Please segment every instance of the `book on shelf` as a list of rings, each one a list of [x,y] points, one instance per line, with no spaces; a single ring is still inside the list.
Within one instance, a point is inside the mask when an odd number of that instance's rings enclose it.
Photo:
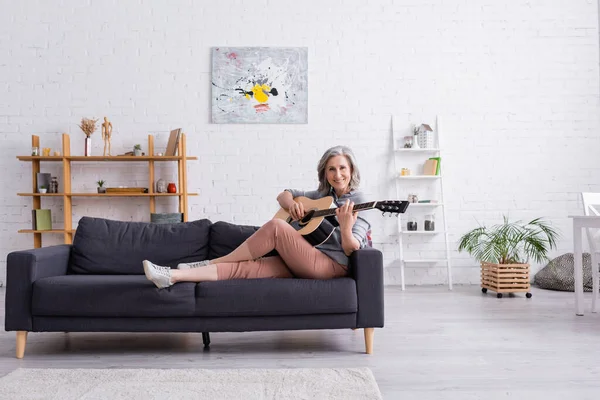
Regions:
[[[438,203],[438,200],[418,200],[418,203],[426,204],[431,203]]]
[[[50,209],[32,209],[32,230],[52,230],[52,226],[51,211]]]
[[[434,159],[429,159],[424,163],[423,170],[423,174],[429,176],[436,175],[436,173],[438,161]]]
[[[428,159],[431,160],[435,160],[437,161],[436,166],[435,173],[432,175],[440,175],[441,169],[441,157],[432,157]]]

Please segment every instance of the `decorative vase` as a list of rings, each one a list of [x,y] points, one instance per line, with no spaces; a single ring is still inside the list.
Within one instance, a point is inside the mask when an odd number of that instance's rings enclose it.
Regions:
[[[416,135],[414,135],[413,138],[412,148],[415,149],[419,149],[420,147],[418,137],[419,139],[420,134]]]
[[[175,183],[169,183],[167,187],[167,192],[170,193],[176,193],[177,191]]]
[[[87,156],[91,156],[91,138],[90,136],[86,136],[85,141],[85,151],[84,155]]]

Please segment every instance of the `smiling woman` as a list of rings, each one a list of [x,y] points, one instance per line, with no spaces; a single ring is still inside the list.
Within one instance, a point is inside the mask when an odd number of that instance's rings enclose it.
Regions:
[[[180,264],[177,269],[156,265],[147,260],[143,263],[147,278],[160,288],[168,287],[177,282],[195,282],[234,279],[283,278],[330,279],[347,275],[350,253],[367,246],[367,233],[371,225],[354,210],[354,205],[364,202],[358,188],[360,181],[360,173],[353,152],[346,146],[337,146],[329,149],[323,154],[317,166],[319,185],[318,190],[308,191],[287,189],[278,195],[277,200],[282,208],[286,210],[294,221],[304,218],[306,212],[303,203],[296,200],[302,197],[315,200],[330,196],[337,207],[332,222],[336,226],[329,239],[313,247],[292,225],[281,219],[272,219],[264,225],[232,252],[222,257],[211,260],[201,260],[197,262]],[[263,257],[273,250],[277,250],[278,256]]]

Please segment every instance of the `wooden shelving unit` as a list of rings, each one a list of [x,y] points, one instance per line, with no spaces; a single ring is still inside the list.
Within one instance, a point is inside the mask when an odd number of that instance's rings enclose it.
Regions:
[[[74,197],[149,197],[149,212],[154,213],[156,209],[156,197],[178,197],[179,201],[178,207],[184,222],[188,221],[188,196],[194,196],[198,193],[188,193],[187,188],[187,161],[198,159],[186,155],[186,135],[182,133],[178,147],[178,156],[154,156],[154,139],[153,135],[148,135],[148,156],[72,156],[70,152],[70,138],[68,134],[62,134],[62,156],[17,156],[18,160],[32,163],[32,193],[17,193],[17,195],[31,197],[34,209],[41,209],[41,197],[62,197],[64,202],[64,229],[43,230],[21,229],[19,233],[33,234],[34,240],[34,248],[42,247],[42,233],[63,234],[65,243],[71,245],[75,231],[72,227],[72,202]],[[147,162],[149,168],[148,175],[148,193],[75,193],[71,191],[71,166],[72,162]],[[63,193],[37,193],[37,175],[40,171],[40,162],[61,162],[63,167]],[[177,162],[178,170],[178,193],[155,193],[155,162]],[[32,147],[41,148],[39,136],[32,135]]]

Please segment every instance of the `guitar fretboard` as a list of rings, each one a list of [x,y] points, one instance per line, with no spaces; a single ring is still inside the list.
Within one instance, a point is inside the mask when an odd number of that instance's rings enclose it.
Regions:
[[[321,217],[332,216],[336,214],[336,208],[331,208],[333,209],[319,210],[314,212],[313,217]],[[367,203],[363,203],[354,205],[353,210],[354,211],[361,211],[371,209],[375,207],[376,202],[369,202]]]

